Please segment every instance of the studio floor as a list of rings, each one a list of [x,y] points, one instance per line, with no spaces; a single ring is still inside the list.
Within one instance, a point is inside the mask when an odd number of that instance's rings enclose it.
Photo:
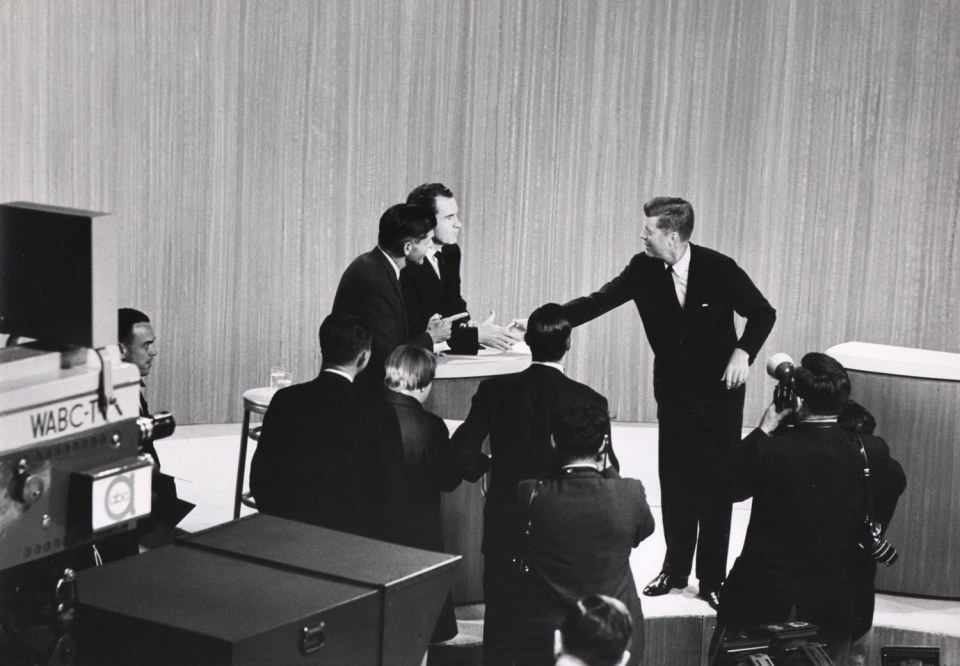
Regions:
[[[180,497],[197,505],[180,526],[193,532],[231,520],[239,449],[240,424],[207,425],[180,426],[171,437],[157,442],[157,447],[165,472],[176,477]],[[613,438],[623,475],[640,479],[646,488],[648,501],[657,521],[657,530],[634,551],[631,562],[638,589],[659,572],[664,553],[664,547],[660,516],[660,495],[657,474],[657,427],[650,424],[614,423]],[[901,629],[937,633],[960,638],[960,600],[929,599],[879,594],[877,598],[875,624]],[[684,590],[656,598],[643,598],[644,613],[649,618],[676,616],[710,616],[714,613],[705,603],[696,598],[697,588],[695,578],[691,578],[691,585]],[[750,502],[734,504],[728,567],[732,565],[742,546],[749,517]],[[242,515],[252,513],[252,509],[243,506]],[[255,445],[251,443],[246,470]],[[448,421],[452,431],[460,422]]]

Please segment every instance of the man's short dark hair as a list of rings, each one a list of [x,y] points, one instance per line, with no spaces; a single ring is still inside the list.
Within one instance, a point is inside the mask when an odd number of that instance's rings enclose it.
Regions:
[[[548,303],[538,308],[528,317],[527,330],[524,338],[531,350],[532,360],[540,362],[556,362],[561,361],[569,347],[569,341],[572,327],[562,307],[555,303]]]
[[[149,317],[144,313],[136,309],[130,308],[120,308],[118,311],[118,342],[122,344],[129,344],[133,334],[133,327],[139,323],[150,323]]]
[[[327,316],[322,323],[319,329],[319,336],[323,367],[348,365],[354,361],[362,351],[371,349],[372,336],[360,318],[353,315],[339,314],[335,313]]]
[[[667,233],[676,231],[682,240],[687,241],[690,237],[694,227],[694,213],[692,205],[683,199],[674,197],[656,197],[644,204],[644,214],[649,218],[658,218],[657,227]]]
[[[391,206],[381,216],[379,224],[378,245],[384,250],[395,257],[402,257],[404,253],[404,244],[409,241],[415,242],[423,239],[430,231],[436,227],[436,217],[431,207],[402,203]]]
[[[817,414],[839,414],[848,403],[851,388],[849,377],[842,364],[828,355],[817,352],[810,352],[801,359],[801,367],[796,369],[795,374],[796,393],[804,402],[806,409]]]
[[[436,200],[437,197],[453,198],[454,196],[451,190],[442,183],[426,183],[417,187],[408,194],[406,202],[410,204],[425,206],[429,207],[435,214],[437,213]]]
[[[558,458],[563,465],[575,460],[598,455],[605,445],[605,441],[610,431],[610,419],[605,405],[596,397],[581,397],[557,403],[552,410],[551,419],[551,429]]]
[[[564,652],[592,666],[614,666],[619,663],[628,646],[633,627],[631,618],[624,605],[616,599],[595,594],[586,596],[570,608],[561,622],[560,629]]]

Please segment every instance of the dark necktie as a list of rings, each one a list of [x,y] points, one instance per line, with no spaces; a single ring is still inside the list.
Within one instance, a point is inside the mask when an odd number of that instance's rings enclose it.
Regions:
[[[664,272],[666,285],[669,290],[670,295],[672,296],[671,301],[675,304],[682,310],[683,308],[676,290],[676,283],[674,278],[675,274],[671,266],[667,266]]]

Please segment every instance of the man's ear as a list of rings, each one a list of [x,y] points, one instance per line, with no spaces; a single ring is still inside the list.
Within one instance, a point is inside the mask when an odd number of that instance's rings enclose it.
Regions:
[[[120,352],[121,360],[124,360],[127,355],[128,351],[126,346],[123,342],[117,344]]]
[[[406,240],[403,245],[403,253],[404,257],[409,256],[413,248],[414,244],[412,240]]]
[[[358,373],[364,370],[370,361],[371,351],[370,349],[365,349],[361,351],[356,360],[357,371]]]

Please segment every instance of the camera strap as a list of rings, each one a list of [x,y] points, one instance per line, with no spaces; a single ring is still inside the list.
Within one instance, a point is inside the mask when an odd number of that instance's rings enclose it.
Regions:
[[[865,496],[865,503],[866,523],[873,523],[873,503],[872,490],[870,482],[871,472],[869,462],[861,435],[857,432],[856,436],[861,456],[863,460],[862,477]]]

